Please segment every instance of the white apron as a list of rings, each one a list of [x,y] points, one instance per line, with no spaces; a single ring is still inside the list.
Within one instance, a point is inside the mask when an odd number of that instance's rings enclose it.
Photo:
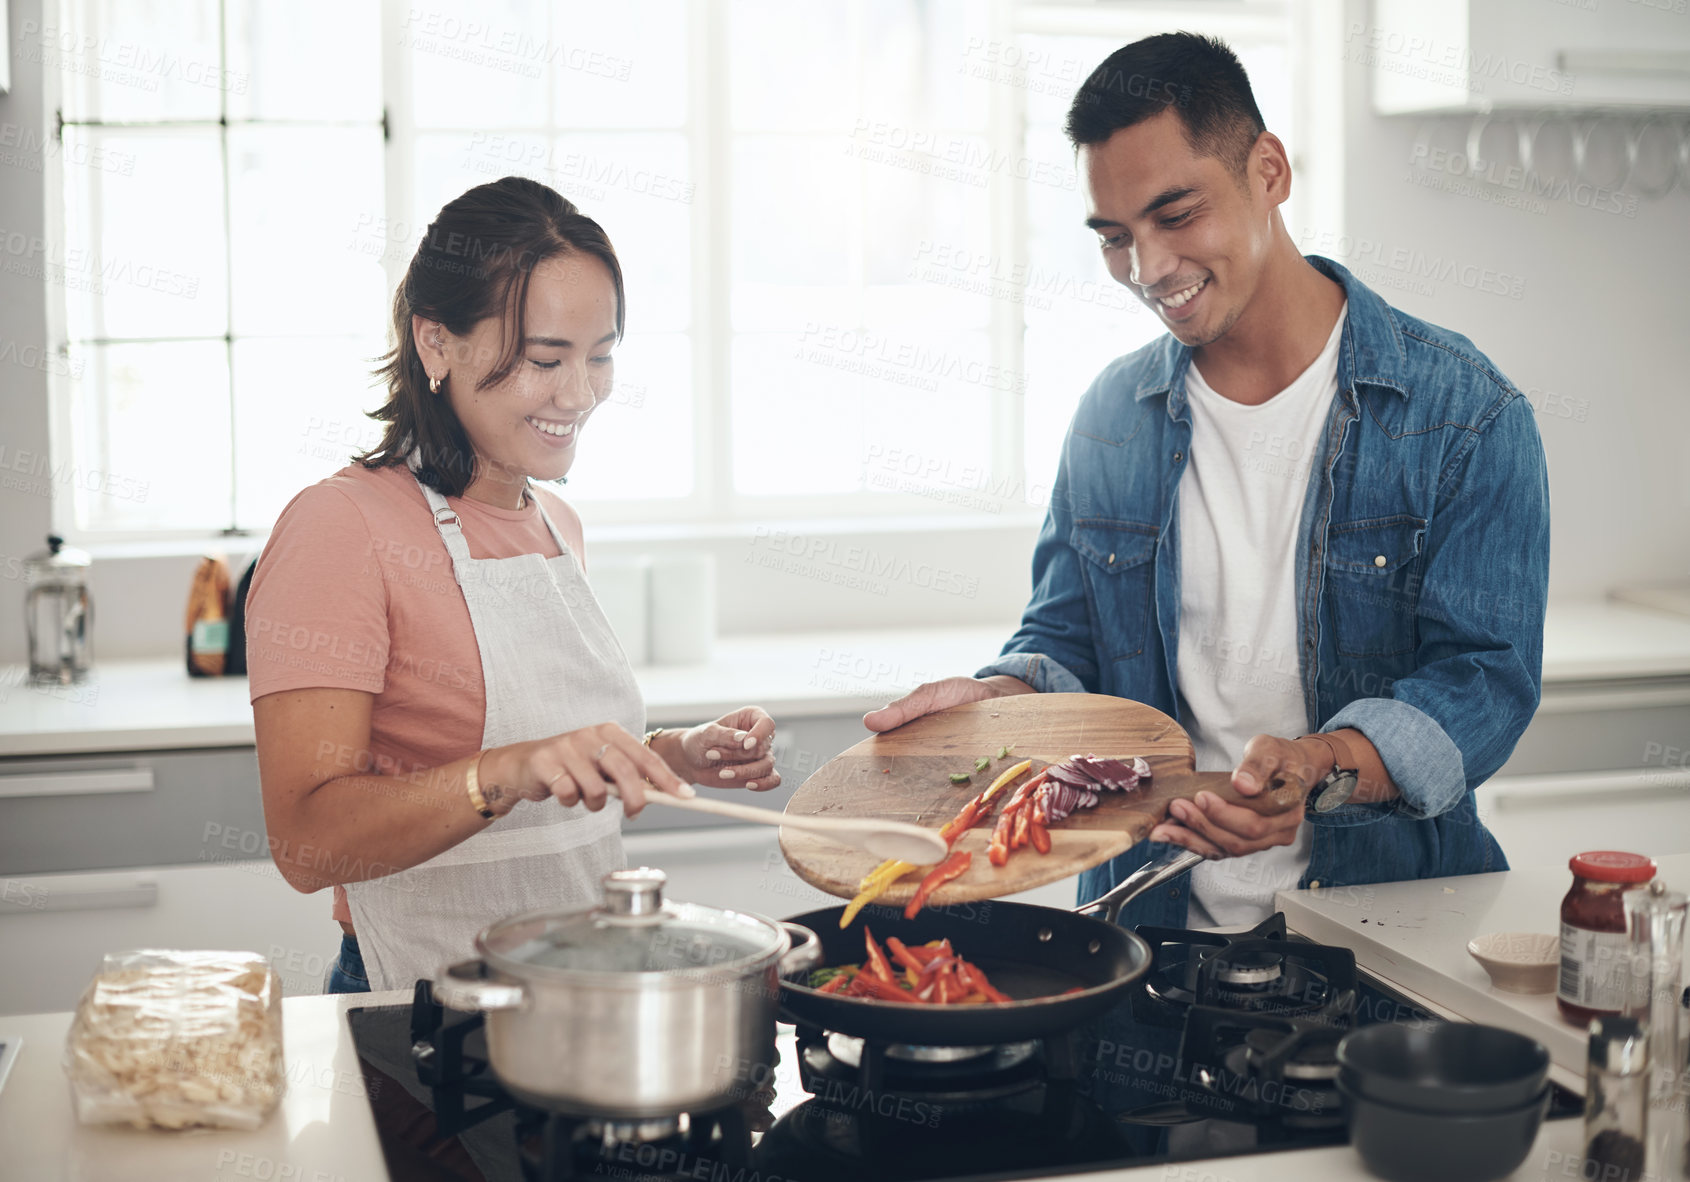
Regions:
[[[473,956],[475,934],[499,919],[541,908],[579,909],[599,902],[603,874],[624,867],[620,802],[612,797],[598,814],[552,801],[524,801],[481,831],[419,866],[384,877],[345,886],[371,989],[410,988],[418,978],[435,977],[444,965]],[[539,501],[538,512],[562,554],[549,560],[535,553],[500,559],[472,559],[457,515],[438,492],[420,483],[466,601],[481,658],[486,701],[484,749],[543,738],[603,722],[618,722],[635,736],[644,731],[645,707],[632,671],[577,562]],[[461,808],[472,808],[465,793]]]

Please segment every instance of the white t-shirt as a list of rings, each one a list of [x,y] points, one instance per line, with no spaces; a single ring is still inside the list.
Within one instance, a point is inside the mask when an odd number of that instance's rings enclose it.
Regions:
[[[1247,406],[1226,399],[1206,384],[1195,363],[1189,367],[1186,385],[1193,430],[1188,463],[1179,485],[1181,592],[1177,677],[1185,728],[1193,740],[1197,771],[1230,771],[1237,765],[1249,740],[1258,733],[1294,738],[1308,732],[1297,650],[1295,550],[1311,466],[1336,390],[1339,343],[1347,304],[1320,355],[1292,384],[1261,405]],[[1195,927],[1250,925],[1270,916],[1275,891],[1295,889],[1309,862],[1311,834],[1305,824],[1296,842],[1243,857],[1203,863],[1194,869],[1188,923]]]

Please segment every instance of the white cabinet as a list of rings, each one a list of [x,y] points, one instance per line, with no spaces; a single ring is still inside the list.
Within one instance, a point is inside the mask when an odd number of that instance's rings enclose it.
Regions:
[[[1686,0],[1373,0],[1371,21],[1353,23],[1346,31],[1346,56],[1371,70],[1374,107],[1380,114],[1453,113],[1505,109],[1690,108],[1690,19]]]
[[[327,891],[307,896],[286,885],[268,859],[192,866],[149,867],[112,871],[0,878],[0,1014],[70,1010],[106,952],[149,947],[252,950],[270,957],[288,995],[318,993],[327,966],[338,951],[340,929],[330,918],[331,899]]]

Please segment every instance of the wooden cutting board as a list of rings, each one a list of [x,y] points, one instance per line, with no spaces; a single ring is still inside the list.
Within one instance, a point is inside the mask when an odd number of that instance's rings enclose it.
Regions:
[[[1144,839],[1166,815],[1169,802],[1207,790],[1266,814],[1300,806],[1306,789],[1294,782],[1249,800],[1235,794],[1228,773],[1194,773],[1194,748],[1183,730],[1171,717],[1143,704],[1109,696],[1086,694],[1026,694],[977,702],[926,715],[892,731],[869,737],[822,766],[795,791],[784,811],[794,815],[883,818],[910,822],[937,830],[1006,769],[1026,758],[1034,762],[1027,775],[1077,754],[1145,758],[1154,772],[1148,788],[1130,793],[1103,792],[1098,807],[1078,811],[1049,830],[1053,849],[1043,856],[1029,846],[1015,851],[1004,867],[993,867],[985,855],[994,824],[985,822],[963,835],[954,848],[974,852],[970,870],[933,894],[934,906],[1005,896],[1066,878],[1113,858]],[[859,880],[879,863],[874,856],[798,830],[782,828],[779,843],[788,862],[803,880],[834,896],[849,898],[857,894]],[[912,872],[877,899],[877,903],[902,905],[912,896],[922,877]],[[986,770],[974,774],[974,762],[983,755],[993,757]],[[994,816],[1014,791],[1010,787],[995,802]],[[951,783],[950,773],[969,773],[969,783]],[[1004,746],[1013,748],[1006,759],[995,755]]]

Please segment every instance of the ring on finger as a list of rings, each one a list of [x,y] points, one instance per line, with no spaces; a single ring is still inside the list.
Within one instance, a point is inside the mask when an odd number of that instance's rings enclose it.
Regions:
[[[597,763],[602,760],[605,753],[609,748],[611,744],[606,741],[598,750],[593,757],[593,761]]]
[[[548,788],[554,785],[567,774],[566,769],[560,769],[546,782]]]

